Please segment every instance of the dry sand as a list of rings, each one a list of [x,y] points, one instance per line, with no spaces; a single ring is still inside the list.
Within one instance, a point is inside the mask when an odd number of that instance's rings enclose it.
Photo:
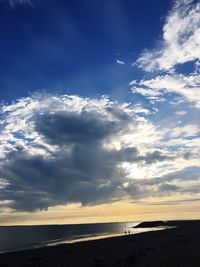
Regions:
[[[37,249],[24,251],[7,253],[0,255],[0,266],[9,266],[16,267],[20,266],[49,267],[49,266],[56,267],[78,267],[76,266],[87,267],[93,266],[102,267],[120,266],[151,267],[200,267],[200,221],[171,221],[166,224],[170,226],[177,226],[177,228],[169,229],[161,231],[149,232],[133,235],[84,242]]]

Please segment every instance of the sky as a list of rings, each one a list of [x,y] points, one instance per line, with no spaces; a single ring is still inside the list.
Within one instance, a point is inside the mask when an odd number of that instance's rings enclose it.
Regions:
[[[100,1],[84,0],[73,1],[55,0],[0,0],[0,200],[0,225],[103,222],[114,221],[135,221],[161,219],[200,219],[200,47],[200,2],[192,0],[159,1],[155,0],[104,0]]]

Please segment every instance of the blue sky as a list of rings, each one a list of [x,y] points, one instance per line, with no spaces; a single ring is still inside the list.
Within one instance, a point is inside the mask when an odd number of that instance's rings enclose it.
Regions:
[[[164,219],[199,218],[200,180],[200,121],[200,2],[190,0],[162,1],[122,1],[118,0],[96,1],[87,0],[71,1],[63,1],[0,0],[0,97],[1,101],[0,120],[0,210],[3,215],[0,219],[0,224],[41,223],[66,223],[131,220],[133,211],[136,219]]]
[[[130,97],[128,83],[134,78],[141,78],[145,74],[136,68],[131,67],[132,63],[136,60],[139,54],[146,47],[150,48],[154,46],[161,31],[164,17],[172,4],[170,1],[127,1],[111,0],[98,2],[89,0],[85,1],[48,1],[33,1],[32,4],[17,5],[10,7],[7,0],[2,2],[0,8],[0,27],[1,35],[0,40],[1,70],[0,77],[1,99],[12,100],[39,89],[44,89],[51,92],[80,94],[86,96],[108,94],[118,99]],[[127,62],[124,66],[116,63],[117,59]]]

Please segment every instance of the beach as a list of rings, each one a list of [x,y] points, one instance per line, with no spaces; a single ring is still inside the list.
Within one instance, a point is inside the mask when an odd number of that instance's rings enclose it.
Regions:
[[[22,251],[5,253],[0,255],[0,266],[11,266],[15,267],[22,266],[46,267],[51,266],[67,266],[71,267],[82,266],[96,266],[100,267],[109,266],[132,266],[141,267],[145,266],[152,267],[157,266],[162,267],[171,266],[169,267],[200,266],[200,221],[195,220],[193,221],[170,221],[165,224],[167,226],[175,226],[175,227],[160,231],[154,231],[131,235],[126,235],[122,236],[82,242],[54,246]]]

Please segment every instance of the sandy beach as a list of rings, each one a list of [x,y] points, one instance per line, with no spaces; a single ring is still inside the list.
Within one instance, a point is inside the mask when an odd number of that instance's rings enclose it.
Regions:
[[[43,248],[24,251],[6,253],[0,255],[0,266],[11,266],[15,267],[22,266],[37,266],[41,267],[52,266],[68,266],[72,267],[81,266],[96,266],[100,267],[109,266],[131,266],[142,267],[144,266],[153,267],[157,266],[162,267],[170,266],[171,267],[183,267],[200,266],[200,221],[171,221],[165,224],[171,226],[176,226],[176,228],[167,229],[162,231],[148,232],[134,235],[130,235],[90,241]]]

